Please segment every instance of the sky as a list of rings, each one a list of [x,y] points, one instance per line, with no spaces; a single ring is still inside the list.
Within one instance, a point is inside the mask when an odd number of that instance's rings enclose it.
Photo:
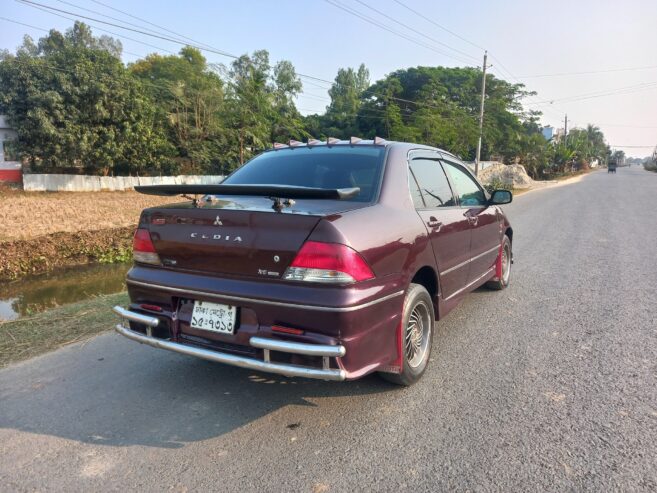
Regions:
[[[482,66],[484,49],[489,51],[489,70],[496,76],[512,82],[521,82],[538,95],[524,101],[525,107],[543,110],[542,123],[561,128],[567,113],[569,128],[593,123],[602,129],[610,146],[623,149],[628,156],[647,156],[657,144],[657,0],[543,0],[463,0],[459,1],[427,0],[218,0],[214,1],[120,0],[30,0],[41,4],[114,23],[118,23],[91,10],[156,31],[158,25],[219,52],[239,55],[259,49],[268,49],[271,62],[290,59],[299,73],[327,81],[333,80],[339,68],[367,65],[373,82],[398,69],[419,66]],[[13,0],[0,0],[0,49],[16,50],[26,33],[37,39],[46,32],[34,28],[66,30],[73,22]],[[107,34],[98,28],[110,30],[123,42],[125,63],[155,52],[178,52],[182,45],[82,19],[91,25],[96,35]],[[328,102],[327,83],[304,77],[304,92],[297,104],[303,114],[323,112]],[[204,54],[211,63],[229,64],[233,59],[207,50]],[[104,4],[144,20],[138,20],[108,8]],[[13,23],[4,19],[26,23],[33,28]]]

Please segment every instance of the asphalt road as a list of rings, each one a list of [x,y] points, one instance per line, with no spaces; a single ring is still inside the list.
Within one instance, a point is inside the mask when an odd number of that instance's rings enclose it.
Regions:
[[[0,371],[0,490],[270,491],[425,491],[448,490],[499,491],[656,491],[657,482],[657,175],[635,167],[619,169],[615,176],[598,171],[574,183],[521,195],[507,209],[515,230],[515,261],[510,288],[504,292],[476,291],[437,326],[431,365],[421,382],[409,389],[395,388],[374,377],[344,384],[284,379],[218,365],[137,345],[112,333]]]

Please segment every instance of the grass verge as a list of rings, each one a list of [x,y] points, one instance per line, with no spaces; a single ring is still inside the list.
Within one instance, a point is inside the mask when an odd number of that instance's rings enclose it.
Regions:
[[[571,178],[588,174],[601,168],[591,168],[593,169],[574,171],[576,172],[568,172],[561,174],[555,175],[549,179],[551,180],[559,182],[567,180]]]
[[[59,307],[39,314],[14,321],[0,322],[0,368],[59,348],[66,345],[84,340],[113,327],[118,319],[110,310],[115,305],[127,305],[127,292],[115,294],[100,296],[80,302]]]

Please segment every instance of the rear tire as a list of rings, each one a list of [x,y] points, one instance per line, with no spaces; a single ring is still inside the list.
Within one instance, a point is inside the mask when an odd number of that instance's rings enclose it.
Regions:
[[[505,235],[502,242],[501,255],[498,255],[498,258],[496,262],[496,269],[499,262],[501,262],[501,270],[502,274],[498,279],[489,281],[486,283],[486,287],[493,290],[503,290],[509,285],[510,279],[510,274],[512,262],[512,257],[511,242],[508,236]]]
[[[435,320],[433,301],[427,290],[420,284],[410,284],[404,302],[402,314],[402,368],[400,374],[384,373],[378,373],[382,378],[397,385],[410,386],[419,380],[426,369],[430,357]]]

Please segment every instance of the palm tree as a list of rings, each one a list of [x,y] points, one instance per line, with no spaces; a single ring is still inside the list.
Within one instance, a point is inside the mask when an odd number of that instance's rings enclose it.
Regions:
[[[589,158],[602,159],[606,154],[606,145],[604,139],[604,135],[600,129],[600,128],[592,124],[588,124],[586,128],[586,134],[589,150]]]

